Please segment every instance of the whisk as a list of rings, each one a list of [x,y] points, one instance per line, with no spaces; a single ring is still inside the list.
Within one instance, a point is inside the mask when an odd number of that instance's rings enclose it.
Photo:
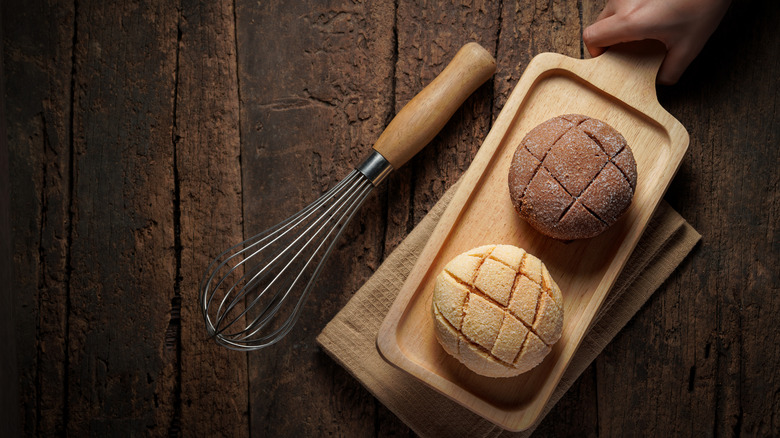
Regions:
[[[397,114],[376,142],[370,155],[340,182],[307,207],[277,225],[227,249],[211,262],[201,283],[199,300],[208,333],[221,345],[234,350],[256,350],[275,344],[292,329],[323,265],[345,227],[373,189],[385,179],[392,170],[398,168],[432,140],[466,98],[493,74],[496,64],[492,56],[477,43],[469,43],[462,47],[444,70]]]

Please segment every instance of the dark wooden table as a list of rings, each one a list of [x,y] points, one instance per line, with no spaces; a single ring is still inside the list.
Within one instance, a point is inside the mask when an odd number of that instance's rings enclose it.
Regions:
[[[314,344],[316,335],[466,169],[529,60],[545,50],[582,58],[581,32],[604,5],[600,0],[525,2],[353,2],[216,0],[160,2],[73,0],[5,0],[2,11],[4,98],[7,134],[10,206],[11,243],[2,242],[12,266],[4,265],[4,322],[13,317],[15,337],[4,341],[4,423],[25,435],[348,436],[408,436],[414,433]],[[666,198],[703,236],[704,240],[575,384],[538,429],[539,436],[763,436],[780,435],[780,194],[779,149],[780,2],[742,0],[734,2],[721,26],[677,85],[659,88],[659,101],[690,131],[690,148]],[[469,98],[438,137],[367,200],[329,261],[295,331],[273,349],[248,354],[229,351],[207,340],[197,301],[197,285],[209,260],[228,245],[274,223],[307,204],[361,161],[394,114],[440,71],[463,43],[474,40],[486,47],[499,61],[496,76]]]

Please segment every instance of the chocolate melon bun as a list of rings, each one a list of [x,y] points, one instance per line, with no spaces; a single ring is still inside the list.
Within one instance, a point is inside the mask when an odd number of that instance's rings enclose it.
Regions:
[[[544,265],[539,259],[520,248],[509,245],[486,245],[467,251],[451,260],[436,279],[432,307],[436,337],[444,349],[476,374],[492,377],[511,377],[527,371],[538,365],[551,350],[551,346],[561,338],[563,319],[563,304],[561,292]]]
[[[514,154],[509,170],[509,191],[512,202],[519,215],[538,231],[548,236],[561,240],[570,240],[594,237],[607,229],[626,211],[631,203],[637,183],[637,168],[633,154],[624,137],[611,126],[602,121],[577,114],[567,114],[550,119],[532,129],[521,141]]]

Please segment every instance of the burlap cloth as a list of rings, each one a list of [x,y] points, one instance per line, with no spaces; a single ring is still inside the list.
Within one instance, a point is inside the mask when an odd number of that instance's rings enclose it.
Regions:
[[[335,317],[327,325],[317,339],[320,346],[415,432],[422,436],[474,437],[529,436],[538,424],[523,432],[513,433],[504,430],[435,391],[410,375],[385,362],[375,346],[379,328],[398,292],[455,191],[452,186],[421,222],[387,258],[374,274]],[[539,420],[544,417],[596,357],[676,268],[700,239],[700,235],[667,203],[662,202],[600,311],[592,327],[572,360]]]

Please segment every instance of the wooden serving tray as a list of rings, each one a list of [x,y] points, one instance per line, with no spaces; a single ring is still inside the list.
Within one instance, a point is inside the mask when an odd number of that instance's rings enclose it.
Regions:
[[[540,54],[530,62],[473,161],[380,328],[377,345],[386,360],[413,375],[443,394],[505,429],[516,431],[527,429],[536,422],[557,385],[679,167],[689,141],[685,128],[659,105],[655,92],[655,78],[665,52],[658,42],[646,41],[618,46],[597,58],[580,60],[553,53]],[[541,258],[564,293],[564,314],[563,336],[542,363],[531,371],[512,378],[488,378],[473,373],[444,351],[435,339],[431,308],[431,300],[435,278],[451,258],[471,248],[490,243],[514,244]],[[518,217],[510,201],[507,178],[509,163],[519,142],[531,128],[550,118],[566,113],[578,113],[604,120],[623,134],[632,148],[638,167],[637,189],[630,209],[606,232],[596,238],[565,243],[542,236]]]

